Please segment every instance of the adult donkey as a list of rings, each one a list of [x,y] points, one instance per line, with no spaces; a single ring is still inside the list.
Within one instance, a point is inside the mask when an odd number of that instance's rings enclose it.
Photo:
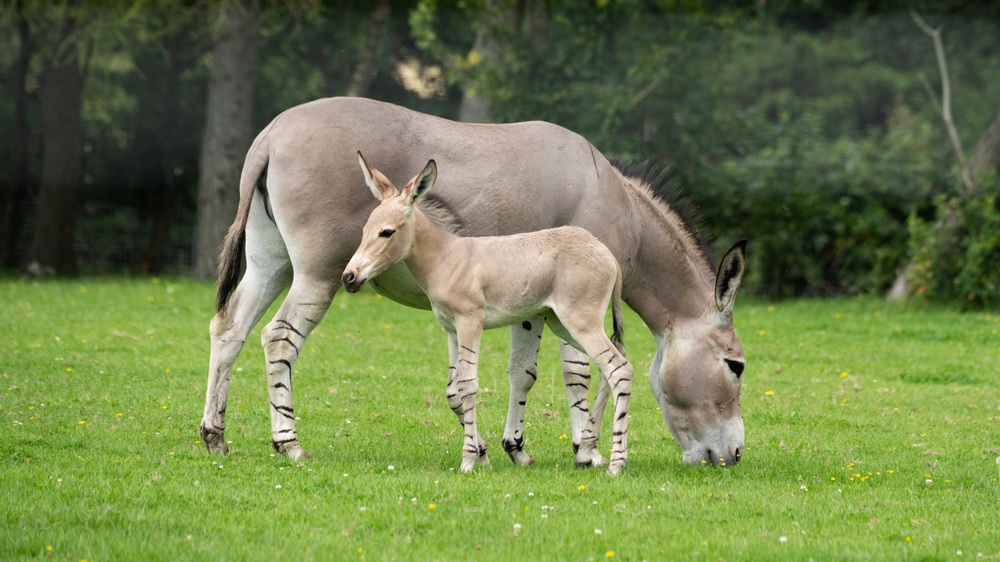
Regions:
[[[532,122],[503,125],[462,124],[426,115],[393,105],[360,98],[330,98],[299,105],[280,114],[258,135],[247,154],[240,183],[240,204],[220,255],[217,312],[211,323],[211,357],[201,435],[209,452],[228,453],[224,432],[226,406],[231,369],[251,329],[290,281],[291,287],[276,316],[262,329],[270,402],[272,442],[276,450],[296,459],[307,456],[297,439],[292,398],[292,370],[304,342],[326,312],[340,285],[342,272],[361,240],[362,228],[377,202],[362,187],[364,180],[355,162],[358,150],[384,164],[381,170],[390,177],[403,177],[432,158],[451,172],[436,185],[433,201],[463,236],[505,235],[567,225],[584,227],[611,249],[623,270],[623,298],[653,333],[657,349],[649,371],[650,385],[687,464],[733,464],[743,456],[744,432],[739,399],[745,360],[732,323],[733,305],[745,266],[743,241],[729,249],[716,273],[682,220],[639,179],[624,176],[581,136],[550,123]],[[537,317],[511,329],[509,412],[503,440],[505,450],[519,465],[532,462],[523,449],[523,413],[527,394],[536,379],[537,354],[544,322]],[[587,424],[588,357],[569,345],[560,345],[575,451]],[[380,293],[407,306],[430,309],[430,303],[406,268],[399,264],[380,275],[373,286]],[[246,272],[237,285],[242,254],[246,254]],[[601,457],[579,458],[578,464],[599,463]],[[595,404],[595,417],[604,405]]]

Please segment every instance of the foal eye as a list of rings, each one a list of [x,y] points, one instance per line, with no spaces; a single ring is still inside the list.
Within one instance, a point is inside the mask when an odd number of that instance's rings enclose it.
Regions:
[[[739,378],[740,378],[745,368],[745,363],[735,360],[725,359],[725,362],[731,371]]]
[[[379,234],[379,237],[386,238],[388,238],[392,236],[395,232],[395,230],[390,228],[385,228],[387,229],[383,229]]]

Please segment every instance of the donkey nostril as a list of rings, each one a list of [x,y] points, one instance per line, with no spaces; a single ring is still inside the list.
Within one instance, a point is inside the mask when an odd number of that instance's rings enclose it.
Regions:
[[[737,447],[734,452],[733,459],[733,464],[738,463],[741,459],[741,448]]]
[[[348,273],[344,273],[342,280],[343,280],[344,284],[350,284],[354,282],[355,280],[355,275],[350,272],[346,272]]]

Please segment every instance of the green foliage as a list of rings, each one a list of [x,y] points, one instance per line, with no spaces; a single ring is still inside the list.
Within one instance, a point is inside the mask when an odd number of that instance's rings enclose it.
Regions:
[[[940,194],[933,199],[934,217],[927,219],[914,212],[909,219],[909,243],[913,258],[909,279],[919,295],[928,300],[955,303],[968,308],[1000,308],[1000,278],[997,274],[997,265],[1000,261],[1000,211],[998,207],[996,179],[983,185],[972,195]]]
[[[32,282],[0,278],[0,416],[4,424],[0,450],[2,560],[240,559],[426,560],[430,559],[575,560],[711,559],[918,560],[997,556],[998,434],[986,431],[1000,403],[995,381],[1000,374],[1000,317],[919,306],[897,307],[873,300],[804,301],[771,305],[740,301],[735,317],[748,362],[741,401],[747,432],[746,458],[734,468],[685,468],[643,377],[655,347],[636,316],[627,310],[630,358],[637,366],[631,412],[629,465],[619,477],[573,467],[568,418],[555,338],[545,334],[537,381],[526,410],[527,446],[537,461],[530,468],[512,466],[499,445],[508,396],[505,372],[509,337],[505,330],[486,331],[481,352],[480,428],[491,449],[493,467],[458,475],[462,431],[445,399],[447,340],[429,312],[410,310],[370,294],[340,295],[303,348],[295,373],[295,407],[301,439],[314,458],[301,464],[273,455],[259,329],[253,331],[233,374],[226,427],[232,453],[226,457],[208,456],[197,435],[204,399],[213,286],[182,279],[151,278]],[[605,423],[602,449],[606,451],[611,424]]]

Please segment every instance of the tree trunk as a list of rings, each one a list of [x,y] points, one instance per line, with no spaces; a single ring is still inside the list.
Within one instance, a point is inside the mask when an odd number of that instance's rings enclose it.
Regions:
[[[81,109],[84,75],[74,49],[70,47],[71,53],[52,62],[42,76],[40,92],[40,108],[43,144],[42,167],[32,250],[29,257],[30,269],[39,274],[76,275],[77,269],[74,247],[74,230],[76,210],[77,190],[82,174],[82,132]]]
[[[364,45],[358,57],[358,61],[345,94],[346,96],[357,97],[366,95],[377,72],[376,56],[387,36],[386,25],[390,17],[391,7],[389,0],[377,0],[373,8],[368,23]]]
[[[480,72],[491,72],[502,65],[503,46],[501,38],[504,33],[511,33],[514,26],[514,11],[509,7],[502,6],[502,0],[485,0],[485,13],[476,34],[472,51],[479,60]],[[466,86],[459,109],[459,121],[474,123],[491,123],[491,111],[492,101],[490,97],[481,94],[473,87]]]
[[[974,180],[979,180],[978,176],[1000,167],[1000,112],[980,138],[975,147],[969,162],[970,174]]]
[[[221,5],[218,35],[213,50],[209,77],[204,131],[201,150],[198,195],[197,224],[194,252],[194,274],[197,278],[208,279],[215,277],[219,249],[236,210],[239,196],[238,188],[242,164],[252,138],[252,116],[253,92],[260,10],[259,1],[226,0]]]
[[[29,63],[35,47],[27,22],[21,15],[21,2],[16,2],[15,7],[17,18],[17,33],[19,41],[19,49],[11,70],[11,82],[13,113],[11,128],[11,173],[4,203],[2,222],[3,226],[0,241],[0,268],[15,269],[18,265],[18,245],[25,209],[25,203],[31,190],[31,179],[28,166],[28,152],[29,136],[27,122],[27,97],[25,89]]]

